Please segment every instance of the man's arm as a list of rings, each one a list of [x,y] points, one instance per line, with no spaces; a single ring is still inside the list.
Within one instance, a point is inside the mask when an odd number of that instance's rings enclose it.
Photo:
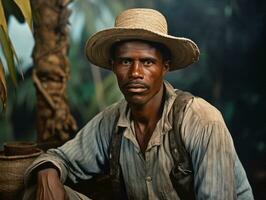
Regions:
[[[45,169],[50,168],[56,169],[57,173],[58,171],[58,176],[61,182],[64,183],[66,179],[68,171],[63,161],[58,157],[56,155],[52,154],[43,153],[36,159],[34,161],[27,169],[24,176],[24,183],[26,187],[30,186],[37,183],[37,178],[38,172]]]
[[[26,170],[25,177],[25,182],[26,186],[35,182],[36,184],[36,177],[33,172],[40,167],[44,168],[49,163],[54,166],[58,171],[59,178],[62,183],[65,181],[67,176],[75,182],[79,179],[87,179],[92,177],[92,175],[103,172],[108,156],[108,149],[111,133],[112,125],[112,107],[103,112],[99,114],[88,123],[76,136],[76,137],[57,149],[52,149],[48,150],[46,154],[43,154],[33,162],[33,164]]]
[[[195,174],[195,188],[196,196],[200,199],[229,199],[227,200],[236,199],[237,194],[236,191],[236,186],[234,173],[235,157],[235,151],[233,147],[232,141],[228,134],[222,125],[216,122],[211,122],[204,126],[196,139],[195,144],[191,153],[194,172]]]
[[[39,200],[64,200],[68,199],[68,197],[66,191],[65,191],[63,183],[61,183],[58,172],[58,170],[52,167],[53,168],[46,168],[41,170],[37,172],[37,184],[36,199]]]
[[[181,133],[186,147],[191,156],[194,170],[194,187],[197,199],[236,199],[241,191],[240,190],[241,187],[247,190],[246,196],[252,196],[252,192],[245,173],[240,174],[243,183],[239,183],[239,174],[238,172],[241,167],[242,173],[244,170],[240,162],[237,158],[237,156],[231,136],[227,128],[219,111],[201,98],[195,98],[190,104],[187,109],[183,124]],[[236,165],[240,167],[236,168]]]
[[[48,200],[63,200],[68,199],[64,186],[60,179],[60,173],[59,168],[56,167],[56,165],[49,161],[42,162],[38,162],[36,163],[37,160],[45,159],[46,155],[47,154],[44,154],[40,156],[26,172],[25,179],[25,189],[26,189],[24,194],[23,199],[27,199]]]

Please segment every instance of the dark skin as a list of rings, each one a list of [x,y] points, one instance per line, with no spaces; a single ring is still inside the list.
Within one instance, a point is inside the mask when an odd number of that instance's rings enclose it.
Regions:
[[[146,148],[158,121],[161,118],[164,100],[163,98],[164,91],[163,80],[165,75],[169,68],[170,60],[165,60],[159,50],[147,43],[138,41],[131,41],[122,43],[116,46],[113,60],[111,62],[112,68],[117,78],[118,84],[120,89],[128,103],[131,109],[131,118],[134,122],[136,137],[142,153],[145,155]],[[37,188],[36,199],[41,200],[63,200],[68,199],[66,192],[62,183],[61,183],[58,170],[53,167],[38,171],[37,176]]]
[[[54,168],[48,168],[46,169],[40,170],[37,175],[37,184],[36,199],[39,200],[67,200],[69,199],[63,185],[60,180],[58,171]]]
[[[134,126],[137,140],[139,144],[142,153],[145,155],[146,148],[158,121],[161,118],[163,106],[163,97],[164,91],[163,80],[165,75],[169,68],[170,60],[164,60],[161,52],[149,44],[139,41],[132,41],[128,42],[124,42],[116,47],[114,57],[112,64],[113,71],[116,75],[119,87],[131,109],[131,117],[134,122]]]

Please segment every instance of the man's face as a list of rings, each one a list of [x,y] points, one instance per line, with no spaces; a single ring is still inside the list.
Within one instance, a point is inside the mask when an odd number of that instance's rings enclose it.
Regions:
[[[117,78],[118,83],[119,87],[128,103],[138,105],[143,105],[150,101],[162,88],[163,86],[163,79],[165,74],[168,70],[169,66],[169,61],[164,61],[162,56],[159,50],[152,46],[147,43],[139,41],[132,41],[119,44],[115,49],[114,59],[112,63],[113,70]]]

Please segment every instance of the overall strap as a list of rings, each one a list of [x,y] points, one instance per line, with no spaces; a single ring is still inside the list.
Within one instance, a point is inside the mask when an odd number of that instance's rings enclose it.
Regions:
[[[183,120],[184,114],[185,109],[188,103],[193,97],[193,95],[187,92],[184,92],[180,90],[176,91],[177,96],[175,101],[173,105],[173,113],[172,117],[173,123],[173,129],[169,133],[170,148],[171,152],[174,162],[174,166],[170,174],[171,181],[178,195],[182,199],[187,199],[191,200],[195,199],[194,186],[194,180],[193,169],[190,155],[186,150],[183,142],[181,136],[181,125]]]
[[[111,181],[112,193],[112,197],[109,198],[112,199],[119,200],[122,199],[126,199],[126,195],[124,183],[120,165],[119,162],[121,146],[124,129],[125,128],[118,127],[117,124],[119,117],[119,113],[117,110],[116,114],[116,118],[114,124],[113,131],[110,143],[109,150],[109,159],[110,173]]]

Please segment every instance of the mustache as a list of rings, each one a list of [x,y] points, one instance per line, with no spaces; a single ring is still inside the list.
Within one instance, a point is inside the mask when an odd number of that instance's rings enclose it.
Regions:
[[[146,88],[150,88],[149,87],[146,83],[139,80],[134,80],[130,81],[124,84],[124,87],[130,87],[136,85],[141,86]]]

